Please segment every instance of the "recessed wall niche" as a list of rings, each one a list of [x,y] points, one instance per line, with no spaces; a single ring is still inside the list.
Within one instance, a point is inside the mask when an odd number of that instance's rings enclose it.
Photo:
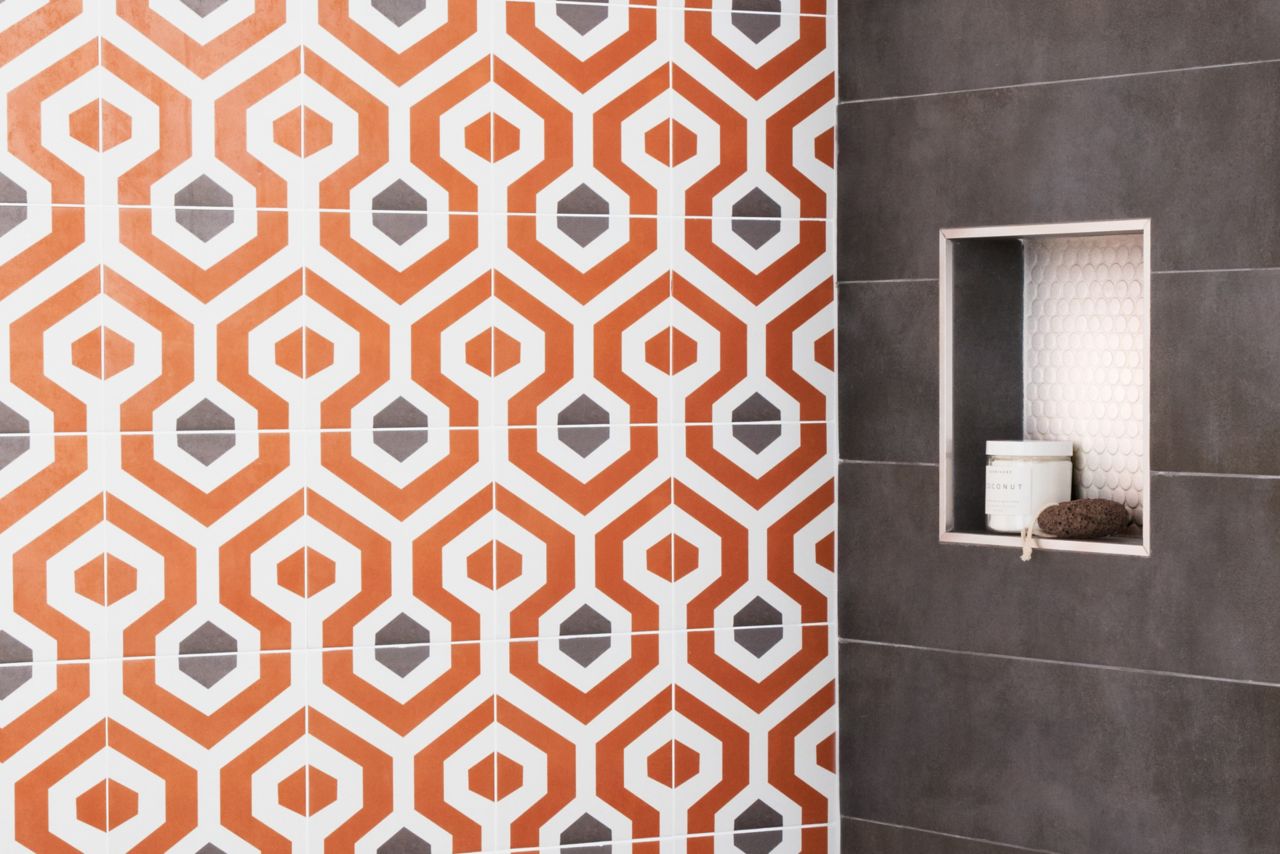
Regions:
[[[940,234],[940,539],[950,543],[1020,546],[1019,536],[988,532],[984,513],[986,441],[1005,439],[1053,439],[1073,442],[1073,498],[1108,498],[1126,504],[1133,521],[1124,535],[1103,540],[1036,539],[1039,548],[1145,556],[1150,552],[1149,473],[1149,358],[1150,220],[1131,220],[1028,226],[945,229]]]

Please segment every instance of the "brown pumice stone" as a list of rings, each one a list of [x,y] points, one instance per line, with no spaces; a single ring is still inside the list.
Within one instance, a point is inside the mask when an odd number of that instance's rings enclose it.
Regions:
[[[1113,501],[1102,499],[1080,499],[1056,504],[1043,509],[1037,520],[1037,525],[1046,535],[1059,538],[1092,539],[1114,536],[1124,531],[1128,524],[1129,515],[1124,505]]]

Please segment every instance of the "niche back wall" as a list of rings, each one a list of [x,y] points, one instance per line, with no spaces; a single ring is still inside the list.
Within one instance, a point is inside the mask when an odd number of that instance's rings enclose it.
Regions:
[[[1280,182],[1280,16],[1275,3],[1135,0],[849,0],[841,7],[840,134],[841,540],[842,806],[846,850],[867,854],[1033,851],[1059,854],[1210,852],[1253,854],[1280,850],[1280,817],[1271,806],[1280,792],[1280,510],[1280,336]],[[1023,565],[1016,550],[938,543],[938,232],[939,228],[1125,219],[1151,218],[1151,555],[1148,559],[1042,552]]]
[[[588,4],[491,0],[27,0],[0,4],[0,849],[7,851],[334,851],[681,850],[824,851],[835,837],[834,474],[834,264],[828,238],[834,179],[834,22],[814,0],[742,8],[722,2]]]

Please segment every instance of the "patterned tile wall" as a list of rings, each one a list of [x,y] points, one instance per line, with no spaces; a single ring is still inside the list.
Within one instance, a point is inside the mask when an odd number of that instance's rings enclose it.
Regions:
[[[459,852],[515,850],[804,852],[834,850],[833,467],[833,27],[820,0],[559,3],[541,0],[7,0],[0,7],[0,851],[261,851]]]

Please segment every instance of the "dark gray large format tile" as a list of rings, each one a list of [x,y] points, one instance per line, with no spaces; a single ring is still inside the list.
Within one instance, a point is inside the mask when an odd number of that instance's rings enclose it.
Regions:
[[[840,99],[884,97],[1181,68],[1280,58],[1280,5],[1270,0],[1177,0],[963,0],[842,0],[840,7]]]
[[[937,461],[938,433],[938,290],[935,282],[856,283],[839,285],[839,352],[840,450],[842,459],[869,460]]]
[[[1280,474],[1280,334],[1276,334],[1280,310],[1280,271],[1252,271],[1227,273],[1158,275],[1152,281],[1152,464],[1155,470],[1263,474]]]
[[[1156,476],[1151,484],[1152,555],[1148,558],[1041,551],[1028,563],[1020,562],[1018,549],[938,543],[937,467],[843,463],[840,472],[840,635],[849,638],[1264,681],[1280,682],[1280,524],[1280,479]]]
[[[888,826],[843,816],[842,821],[841,854],[1025,854],[1027,849],[965,839],[919,830]]]
[[[839,106],[840,281],[936,277],[938,229],[948,227],[1151,217],[1155,270],[1224,269],[1280,266],[1280,182],[1262,178],[1280,173],[1280,65],[1276,63]]]
[[[1280,840],[1280,688],[899,648],[843,644],[842,676],[849,698],[842,726],[843,809],[853,816],[1074,854],[1275,854]]]

